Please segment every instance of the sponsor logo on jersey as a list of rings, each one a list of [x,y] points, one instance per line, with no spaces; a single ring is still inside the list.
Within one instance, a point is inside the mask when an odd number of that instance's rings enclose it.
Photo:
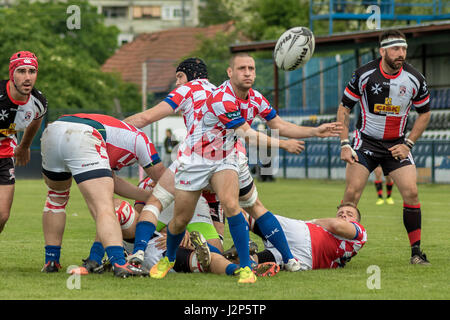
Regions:
[[[232,119],[230,120],[236,119],[241,117],[241,115],[240,111],[236,111],[232,112],[229,112],[225,114],[227,118]]]
[[[375,104],[374,107],[374,111],[375,113],[386,114],[399,114],[400,112],[401,106],[393,105],[392,104],[392,98],[387,97],[386,99],[385,97],[385,104]]]
[[[0,134],[2,134],[6,136],[14,134],[18,133],[17,132],[15,129],[16,124],[15,123],[11,123],[9,127],[10,128],[4,129],[0,129]],[[3,120],[2,118],[1,120]]]

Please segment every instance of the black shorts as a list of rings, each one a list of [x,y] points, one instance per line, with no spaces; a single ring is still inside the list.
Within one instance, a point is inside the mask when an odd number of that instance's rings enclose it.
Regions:
[[[15,170],[14,159],[12,158],[0,158],[0,185],[11,185],[15,184]]]
[[[353,147],[359,159],[358,163],[366,167],[371,172],[379,165],[382,167],[383,173],[386,177],[391,172],[399,168],[409,165],[415,165],[411,152],[409,154],[407,158],[400,160],[396,160],[388,149],[395,145],[404,143],[404,137],[392,140],[376,140],[364,134],[360,133],[358,138],[353,141]]]

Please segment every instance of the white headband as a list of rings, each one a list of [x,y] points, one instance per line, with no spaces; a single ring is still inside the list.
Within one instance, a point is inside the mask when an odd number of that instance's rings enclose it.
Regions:
[[[387,39],[383,39],[385,40],[381,41],[380,46],[382,48],[387,48],[395,46],[402,46],[407,47],[407,43],[405,39],[401,38],[389,38]]]

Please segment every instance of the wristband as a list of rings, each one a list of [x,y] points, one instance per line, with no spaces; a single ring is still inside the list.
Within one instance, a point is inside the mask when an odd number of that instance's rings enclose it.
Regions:
[[[341,148],[346,145],[350,145],[350,143],[348,139],[344,139],[346,140],[342,140],[340,143]]]
[[[414,142],[413,142],[409,139],[405,139],[404,144],[411,150],[413,148],[414,144]]]

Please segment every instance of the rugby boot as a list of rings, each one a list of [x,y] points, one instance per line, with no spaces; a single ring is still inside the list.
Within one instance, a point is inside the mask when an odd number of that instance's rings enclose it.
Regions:
[[[190,234],[190,240],[193,245],[195,249],[194,251],[197,257],[197,259],[200,264],[203,271],[204,272],[205,272],[209,271],[211,260],[211,256],[209,248],[207,242],[201,233],[197,231],[192,231]]]
[[[239,272],[239,278],[238,283],[242,284],[243,283],[255,283],[257,279],[257,277],[249,267],[247,266],[247,267],[238,269],[237,272],[238,274]]]
[[[58,262],[54,261],[48,261],[43,267],[41,271],[41,272],[50,273],[58,272],[62,267],[61,266]]]
[[[273,276],[280,271],[280,267],[277,263],[273,262],[267,262],[256,265],[252,270],[253,272],[256,276],[261,277],[269,276],[269,277]]]
[[[127,263],[123,265],[118,265],[116,262],[113,267],[113,272],[115,277],[123,278],[127,278],[131,276],[139,276],[144,277],[148,275],[149,274],[142,269],[131,264]]]
[[[172,262],[171,263],[166,255],[164,258],[160,259],[158,263],[152,267],[149,273],[150,273],[150,277],[156,279],[161,279],[165,277],[168,272],[172,269],[176,261]]]
[[[392,197],[387,197],[386,199],[386,203],[390,205],[393,205],[395,203]]]
[[[126,258],[129,263],[132,264],[136,266],[140,266],[143,264],[144,260],[145,253],[143,250],[139,250],[135,253],[130,255]]]
[[[423,265],[431,265],[431,264],[427,259],[426,254],[422,252],[419,252],[419,253],[412,256],[410,260],[411,265],[412,264]]]
[[[230,260],[237,259],[238,257],[237,251],[234,244],[233,243],[232,247],[224,252],[223,255],[226,259]],[[258,247],[256,243],[254,241],[250,240],[249,243],[249,250],[250,256],[254,254],[258,251]]]
[[[101,274],[104,272],[104,268],[103,264],[99,264],[95,261],[88,258],[82,260],[83,262],[82,266],[75,268],[70,271],[71,274],[75,274],[86,275],[90,273],[94,273]]]

